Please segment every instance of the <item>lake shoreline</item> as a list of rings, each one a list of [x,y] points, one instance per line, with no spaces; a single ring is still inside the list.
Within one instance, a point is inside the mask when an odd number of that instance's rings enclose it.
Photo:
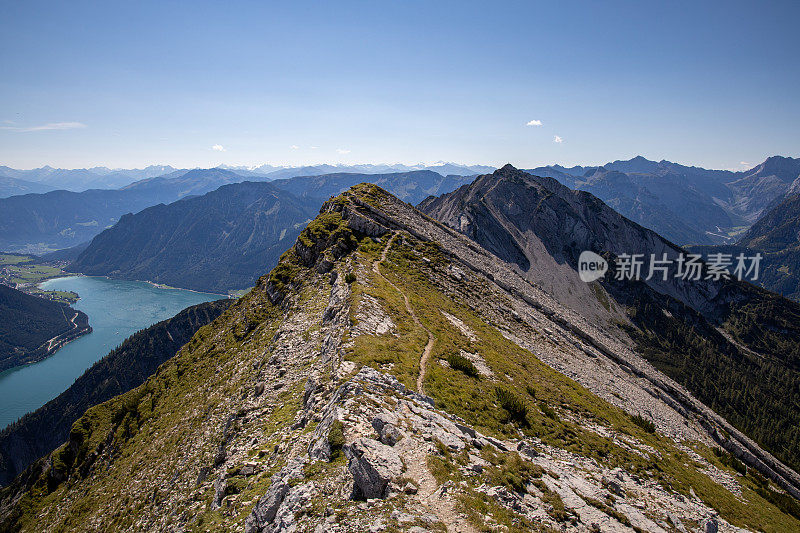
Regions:
[[[224,298],[231,298],[231,294],[222,294],[181,287],[171,286],[149,280],[130,279],[124,278],[118,278],[106,275],[89,275],[77,272],[64,272],[65,275],[44,280],[43,282],[53,279],[57,279],[75,276],[90,277],[102,278],[117,281],[131,281],[145,283],[159,289],[168,290],[177,290],[186,291],[199,294],[220,296]]]
[[[28,412],[34,411],[64,391],[86,370],[136,332],[162,320],[173,317],[185,308],[204,302],[225,299],[223,295],[178,289],[161,289],[151,283],[127,280],[117,280],[104,276],[69,275],[44,281],[44,289],[71,290],[80,294],[80,299],[75,305],[75,310],[87,314],[92,330],[91,334],[83,334],[62,344],[50,355],[34,363],[13,367],[0,374],[0,428],[7,426]]]

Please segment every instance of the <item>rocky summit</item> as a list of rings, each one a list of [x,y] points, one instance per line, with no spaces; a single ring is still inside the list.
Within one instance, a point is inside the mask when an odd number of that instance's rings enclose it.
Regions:
[[[646,357],[656,352],[644,340],[645,324],[628,314],[627,287],[586,285],[598,304],[583,313],[576,298],[566,298],[575,280],[563,255],[562,279],[533,277],[531,251],[499,230],[483,243],[464,235],[471,219],[455,229],[424,214],[373,185],[364,184],[328,201],[272,271],[260,278],[254,288],[195,336],[140,386],[92,408],[72,426],[68,442],[27,469],[0,493],[0,531],[243,531],[247,532],[454,531],[800,531],[799,479],[789,467]],[[684,291],[670,292],[647,286],[649,306],[663,316],[692,318],[700,328],[712,323],[734,345],[772,357],[739,329],[726,328],[719,305],[703,308]],[[541,242],[541,261],[556,261],[552,242]],[[498,258],[486,241],[516,252],[514,257]],[[502,169],[485,183],[515,176],[515,169]],[[610,224],[624,219],[596,218]]]

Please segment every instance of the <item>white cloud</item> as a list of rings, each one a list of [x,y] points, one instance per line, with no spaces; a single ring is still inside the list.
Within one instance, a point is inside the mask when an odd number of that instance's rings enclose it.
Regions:
[[[352,151],[348,149],[336,149],[337,153],[344,155],[344,154],[348,154]]]
[[[528,122],[527,122],[526,126],[542,126],[542,122],[543,121],[534,119]]]
[[[310,149],[314,150],[318,149],[318,146],[310,146]]]
[[[59,130],[81,129],[88,127],[84,124],[79,122],[59,122],[57,123],[49,123],[37,126],[25,127],[6,126],[0,127],[0,129],[13,131],[28,132],[42,131]],[[7,123],[13,123],[9,121],[4,121]]]
[[[299,150],[300,147],[297,145],[292,145],[290,148],[293,150]]]
[[[27,128],[27,131],[34,131],[57,130],[81,129],[88,127],[84,124],[79,122],[61,122],[59,123],[50,123],[38,126]]]
[[[740,165],[748,167],[752,166],[751,165],[751,163],[745,161],[741,161],[740,164]]]
[[[563,143],[563,138],[557,135],[555,135],[553,141],[553,142],[558,143]]]
[[[227,150],[221,145],[217,144],[216,144],[211,147],[213,151],[223,152]]]

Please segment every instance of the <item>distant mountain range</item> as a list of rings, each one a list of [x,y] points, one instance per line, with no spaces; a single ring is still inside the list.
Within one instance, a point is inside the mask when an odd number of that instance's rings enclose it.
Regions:
[[[749,170],[738,172],[690,167],[666,161],[654,162],[639,156],[627,161],[615,161],[599,167],[564,167],[555,165],[528,170],[531,174],[555,178],[568,187],[590,192],[627,217],[657,232],[678,244],[729,244],[735,242],[738,234],[757,220],[765,208],[788,193],[793,184],[800,176],[800,159],[776,156]]]
[[[87,169],[58,169],[47,166],[29,170],[20,170],[0,165],[0,198],[29,193],[42,193],[54,190],[66,190],[74,192],[80,192],[92,189],[118,189],[138,181],[162,176],[173,177],[190,172],[190,169],[177,169],[168,165],[153,165],[140,169],[112,169],[105,167],[95,167]],[[429,170],[445,175],[475,175],[493,171],[494,167],[482,165],[465,165],[441,162],[431,165],[405,165],[401,164],[381,165],[343,165],[283,166],[262,165],[253,167],[221,165],[217,168],[230,171],[240,176],[239,181],[269,181],[275,179],[338,173],[380,174],[406,172],[417,170]]]
[[[372,174],[391,165],[361,165],[350,167],[371,171],[367,173],[342,172],[284,178],[285,174],[326,171],[343,167],[323,165],[316,167],[276,168],[263,166],[254,168],[174,170],[164,175],[144,178],[115,190],[90,190],[79,193],[59,191],[0,199],[0,249],[29,253],[41,253],[85,244],[105,229],[111,227],[126,213],[136,213],[148,207],[210,192],[222,186],[246,180],[269,181],[277,188],[292,194],[307,208],[307,199],[317,204],[360,182],[367,181],[378,184],[404,201],[415,204],[430,196],[442,195],[472,181],[473,175],[442,174],[429,170]],[[618,160],[599,167],[565,167],[554,165],[531,170],[531,174],[554,178],[567,186],[592,193],[618,212],[678,244],[732,244],[766,208],[779,202],[793,186],[800,188],[800,159],[775,156],[748,171],[738,172],[702,169],[664,161],[657,162],[638,157],[626,161]],[[443,171],[470,172],[481,168],[444,164],[433,167]],[[92,269],[111,267],[103,261],[91,261]],[[141,171],[151,173],[171,169],[164,167],[149,167]],[[129,271],[116,260],[114,271]],[[217,287],[231,288],[229,279]],[[160,267],[150,273],[168,271]],[[78,253],[67,253],[66,257],[75,257]],[[292,219],[287,228],[298,222]],[[111,171],[92,169],[96,173]]]
[[[455,163],[441,162],[432,165],[378,164],[334,165],[327,164],[293,167],[279,167],[268,165],[253,167],[220,165],[221,167],[238,173],[248,177],[261,177],[269,179],[289,178],[299,176],[316,176],[326,174],[343,173],[374,174],[400,173],[421,170],[428,170],[444,175],[455,175],[462,176],[475,175],[493,171],[494,167],[483,165],[463,165]]]
[[[167,205],[162,204],[147,208],[136,214],[126,214],[111,228],[100,233],[67,269],[91,275],[107,275],[118,278],[150,281],[197,290],[220,293],[251,287],[259,276],[274,266],[280,256],[294,241],[306,223],[316,215],[320,202],[298,198],[267,183],[245,182],[223,186],[202,196],[184,199]]]
[[[467,176],[455,175],[443,176],[433,171],[407,171],[384,174],[340,172],[330,178],[320,179],[319,175],[307,173],[320,169],[314,166],[279,170],[270,176],[260,175],[247,178],[241,169],[235,171],[222,168],[183,170],[173,170],[167,174],[143,178],[118,189],[91,189],[80,192],[60,190],[0,198],[0,250],[39,254],[74,246],[87,242],[104,229],[114,224],[123,214],[136,212],[159,203],[169,203],[185,197],[205,194],[223,185],[245,181],[279,181],[279,186],[296,194],[304,194],[307,187],[312,196],[324,199],[362,181],[378,181],[408,201],[416,203],[428,195],[447,192],[470,180]],[[9,178],[8,186],[18,191],[22,187],[44,187],[44,185],[19,183],[16,178]],[[463,167],[448,163],[437,168],[465,172],[485,167]],[[297,182],[286,181],[285,175],[294,176],[310,176]],[[171,169],[171,167],[149,167],[141,172],[153,172]],[[357,167],[325,166],[325,170]],[[368,166],[372,170],[377,170],[380,166]]]
[[[42,253],[55,249],[71,247],[88,241],[104,229],[114,224],[125,213],[137,212],[147,207],[162,203],[168,203],[190,195],[204,194],[227,183],[242,181],[241,177],[233,172],[220,169],[184,171],[173,177],[149,178],[116,190],[91,189],[83,192],[73,192],[61,190],[40,194],[29,194],[0,199],[0,250]]]
[[[0,198],[3,198],[11,196],[32,193],[44,193],[55,189],[45,184],[0,175]]]
[[[184,288],[221,293],[251,287],[260,275],[274,267],[280,256],[295,240],[306,223],[315,216],[324,201],[358,183],[369,181],[379,184],[409,203],[417,203],[427,196],[445,193],[471,181],[470,177],[450,176],[444,177],[432,171],[423,170],[408,172],[376,175],[347,173],[276,180],[268,183],[246,182],[226,185],[204,195],[148,208],[134,215],[125,215],[112,227],[97,235],[68,268],[73,271],[93,275],[105,275],[125,279],[146,280]],[[157,186],[160,182],[174,184],[175,180],[187,180],[182,193],[189,195],[189,183],[201,190],[230,172],[219,169],[208,171],[193,171],[179,178],[156,178],[127,187],[125,191]],[[194,172],[198,175],[190,179],[185,176]]]
[[[88,169],[58,169],[47,166],[29,170],[20,170],[0,165],[0,176],[36,183],[48,190],[66,190],[78,192],[90,189],[113,189],[122,187],[138,180],[166,174],[177,170],[170,166],[160,165],[154,165],[141,169],[111,169],[104,167],[96,167]],[[0,198],[10,196],[0,189]],[[31,192],[45,192],[43,191],[27,191]]]
[[[379,174],[338,173],[315,176],[300,176],[289,179],[276,180],[272,183],[277,187],[296,195],[324,200],[337,195],[358,183],[367,182],[378,185],[387,190],[402,200],[412,204],[417,204],[428,196],[444,194],[472,181],[474,176],[449,175],[445,176],[431,170],[420,170],[416,171]]]

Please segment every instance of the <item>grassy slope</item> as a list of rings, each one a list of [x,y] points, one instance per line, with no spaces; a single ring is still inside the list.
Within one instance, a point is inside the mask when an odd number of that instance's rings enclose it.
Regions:
[[[100,515],[109,522],[109,530],[135,528],[141,518],[158,512],[195,515],[195,529],[229,528],[249,512],[249,508],[235,509],[235,520],[207,509],[208,493],[201,502],[186,501],[168,511],[160,506],[166,490],[187,490],[184,481],[197,466],[212,464],[218,441],[204,429],[207,418],[224,412],[227,400],[241,394],[253,374],[251,361],[268,346],[284,311],[270,304],[258,288],[244,297],[213,324],[200,329],[191,342],[142,386],[90,410],[72,429],[73,449],[63,447],[53,455],[53,469],[73,472],[67,483],[52,483],[53,476],[43,476],[19,505],[18,525],[24,530],[35,530],[38,519],[59,526],[55,529],[79,529]],[[556,372],[508,340],[463,303],[444,294],[430,282],[433,270],[446,261],[435,245],[419,243],[406,236],[412,246],[394,248],[382,272],[409,295],[417,316],[437,338],[425,387],[441,407],[460,416],[484,432],[500,437],[524,434],[540,437],[545,443],[575,451],[610,465],[624,465],[630,471],[659,480],[676,492],[689,495],[690,488],[734,524],[769,531],[799,530],[800,522],[778,510],[755,493],[756,481],[749,476],[739,478],[744,488],[744,502],[699,472],[691,459],[666,438],[647,432],[620,410],[604,402],[573,381]],[[419,371],[418,360],[427,334],[412,323],[397,292],[370,269],[380,253],[380,246],[365,239],[354,256],[360,278],[352,284],[355,301],[365,292],[376,296],[398,325],[400,336],[378,339],[367,335],[357,339],[347,358],[386,370],[386,366],[411,388]],[[482,354],[502,385],[528,405],[524,422],[510,420],[509,413],[495,402],[495,384],[437,365],[436,360],[460,348]],[[277,441],[276,430],[288,424],[300,404],[300,387],[278,393],[276,410],[259,421],[269,442]],[[590,420],[636,439],[643,457],[583,428],[579,420]],[[88,452],[107,439],[115,457],[105,468],[90,470],[85,480],[76,469]],[[328,295],[321,286],[307,284],[301,288],[306,309],[320,315]],[[478,341],[470,342],[441,315],[441,309],[459,318],[477,333]],[[268,485],[268,473],[243,489],[244,500],[263,493]],[[282,272],[296,288],[299,278],[311,278],[304,268],[284,265]],[[436,473],[441,480],[459,477],[450,459],[442,461]],[[464,505],[500,512],[493,503],[476,495]],[[495,476],[509,474],[509,457],[494,457]],[[138,486],[149,487],[148,499],[134,498]],[[697,448],[716,465],[729,470],[706,449]],[[284,261],[293,261],[293,254],[286,254]]]
[[[540,438],[544,443],[569,450],[611,466],[622,466],[636,474],[657,479],[677,492],[688,496],[691,489],[735,525],[771,531],[784,531],[800,527],[800,521],[781,512],[755,492],[763,482],[756,476],[738,477],[746,495],[743,502],[698,471],[694,462],[669,439],[646,431],[624,412],[599,399],[577,383],[548,367],[531,354],[506,339],[461,302],[448,297],[430,283],[432,269],[443,266],[447,260],[434,244],[417,242],[414,247],[395,247],[381,272],[409,295],[416,314],[436,338],[424,390],[436,400],[437,406],[461,417],[481,431],[499,437],[519,437],[519,430],[526,435]],[[410,320],[397,292],[368,269],[364,268],[370,274],[368,284],[355,282],[354,295],[366,292],[377,298],[399,326],[400,337],[357,337],[350,359],[385,370],[385,364],[393,364],[391,372],[412,389],[419,370],[419,358],[427,335]],[[477,379],[436,363],[461,349],[481,354],[503,387],[511,390],[528,405],[525,424],[515,423],[496,401],[496,383],[483,378]],[[578,423],[582,418],[635,438],[649,459],[645,459],[584,428]],[[477,334],[478,342],[471,342],[443,316],[441,309],[464,321]],[[716,466],[734,473],[702,444],[689,444]],[[379,255],[377,246],[361,248],[361,257],[371,262]],[[646,453],[647,445],[659,451],[660,458]]]
[[[88,451],[96,448],[110,433],[119,452],[108,472],[53,487],[44,476],[20,504],[19,529],[35,529],[36,520],[44,520],[64,530],[80,529],[80,524],[96,513],[105,515],[112,530],[132,527],[137,514],[158,502],[136,501],[127,489],[130,480],[139,478],[143,465],[148,465],[146,477],[154,489],[163,486],[165,472],[181,467],[181,456],[188,452],[212,465],[215,442],[196,438],[198,426],[203,425],[204,413],[223,408],[227,397],[238,393],[246,376],[236,373],[239,355],[237,333],[242,333],[242,325],[252,321],[264,325],[261,334],[268,339],[277,313],[273,307],[257,305],[259,298],[251,294],[239,301],[214,324],[202,327],[177,356],[161,366],[156,374],[139,387],[91,409],[73,425],[71,439],[79,444],[75,454],[67,444],[52,454],[54,468],[69,471],[84,460]],[[73,484],[93,487],[91,491],[71,490]],[[243,314],[244,322],[237,320]],[[36,518],[42,510],[45,515]]]

